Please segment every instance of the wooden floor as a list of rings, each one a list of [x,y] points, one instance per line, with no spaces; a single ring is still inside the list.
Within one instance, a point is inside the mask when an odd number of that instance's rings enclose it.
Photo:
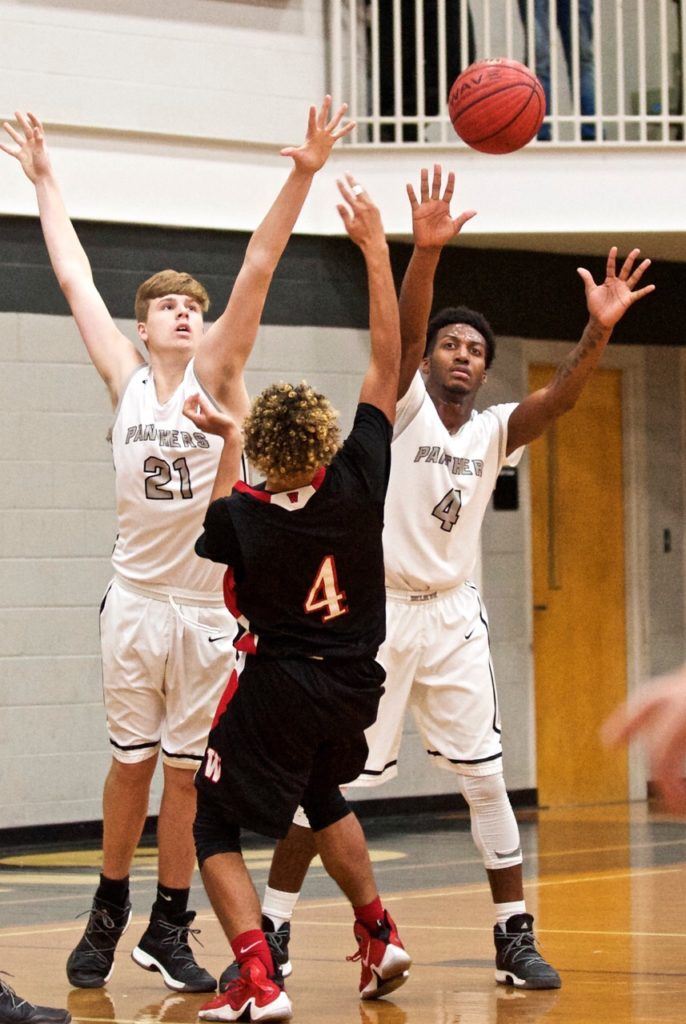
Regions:
[[[356,998],[359,967],[344,958],[355,950],[349,908],[320,869],[313,869],[294,919],[292,950],[294,973],[288,984],[296,1022],[315,1024],[561,1024],[685,1022],[686,1018],[686,825],[650,813],[646,805],[600,807],[520,814],[527,878],[527,899],[544,955],[560,970],[564,987],[553,992],[521,992],[493,983],[492,915],[487,886],[464,819],[454,816],[366,823],[381,890],[415,963],[408,983],[383,1002],[361,1004]],[[83,930],[84,920],[74,915],[87,910],[97,872],[97,852],[72,849],[49,854],[4,850],[0,856],[0,969],[11,972],[10,984],[32,1001],[68,1006],[75,1020],[145,1024],[193,1022],[206,996],[175,995],[164,988],[158,975],[143,972],[127,956],[143,930],[154,891],[154,850],[141,850],[133,876],[135,919],[120,944],[114,974],[106,990],[70,990],[64,971],[65,959]],[[228,961],[227,947],[200,887],[194,886],[193,900],[202,932],[198,960],[218,975]],[[259,889],[265,879],[270,855],[257,844],[248,851]]]

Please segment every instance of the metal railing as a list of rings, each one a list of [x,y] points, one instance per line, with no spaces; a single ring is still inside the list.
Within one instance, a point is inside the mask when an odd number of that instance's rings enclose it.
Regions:
[[[456,75],[475,60],[505,56],[525,62],[541,79],[547,97],[547,114],[536,144],[571,145],[576,144],[683,145],[686,138],[683,89],[686,82],[686,0],[330,0],[330,82],[334,97],[346,97],[358,126],[349,141],[362,146],[398,143],[421,145],[458,143],[447,113],[447,95]]]

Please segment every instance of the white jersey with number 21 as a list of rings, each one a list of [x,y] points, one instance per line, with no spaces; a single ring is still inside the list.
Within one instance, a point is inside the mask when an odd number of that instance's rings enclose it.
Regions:
[[[477,559],[481,526],[498,475],[503,465],[516,466],[523,453],[523,447],[506,457],[508,420],[517,403],[495,405],[478,414],[475,410],[469,420],[453,435],[445,427],[426,389],[422,375],[418,371],[404,397],[398,402],[394,429],[390,480],[385,507],[384,550],[386,584],[388,588],[417,592],[446,590],[460,585],[471,576]]]
[[[112,429],[113,456],[116,473],[118,535],[112,558],[113,565],[118,574],[140,587],[171,594],[187,600],[221,600],[223,569],[195,554],[194,544],[201,532],[222,447],[220,437],[201,432],[181,411],[187,397],[202,390],[191,359],[180,385],[165,404],[158,401],[151,368],[144,364],[134,372],[124,390]]]

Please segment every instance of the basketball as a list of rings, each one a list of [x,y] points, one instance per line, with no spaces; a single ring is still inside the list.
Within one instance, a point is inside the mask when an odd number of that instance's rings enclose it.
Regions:
[[[525,146],[538,132],[546,112],[545,96],[540,81],[527,67],[517,61],[504,58],[496,58],[477,62],[465,69],[453,83],[448,100],[449,114],[457,135],[473,149],[490,154],[503,154],[515,151]]]

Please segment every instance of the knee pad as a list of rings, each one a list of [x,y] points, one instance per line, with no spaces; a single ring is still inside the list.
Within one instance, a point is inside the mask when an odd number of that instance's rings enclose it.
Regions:
[[[310,826],[313,832],[320,831],[347,816],[351,810],[346,800],[341,793],[339,788],[335,786],[325,792],[319,791],[306,792],[303,798],[303,808]]]
[[[198,807],[193,827],[193,833],[198,864],[200,869],[208,858],[216,854],[227,853],[241,853],[240,826],[234,823],[227,823],[216,807],[206,807],[202,802],[202,797],[199,793],[198,802]]]
[[[469,805],[472,837],[482,856],[486,870],[497,870],[514,866],[522,863],[519,830],[506,790],[503,773],[479,777],[467,776],[460,776],[461,792]]]

